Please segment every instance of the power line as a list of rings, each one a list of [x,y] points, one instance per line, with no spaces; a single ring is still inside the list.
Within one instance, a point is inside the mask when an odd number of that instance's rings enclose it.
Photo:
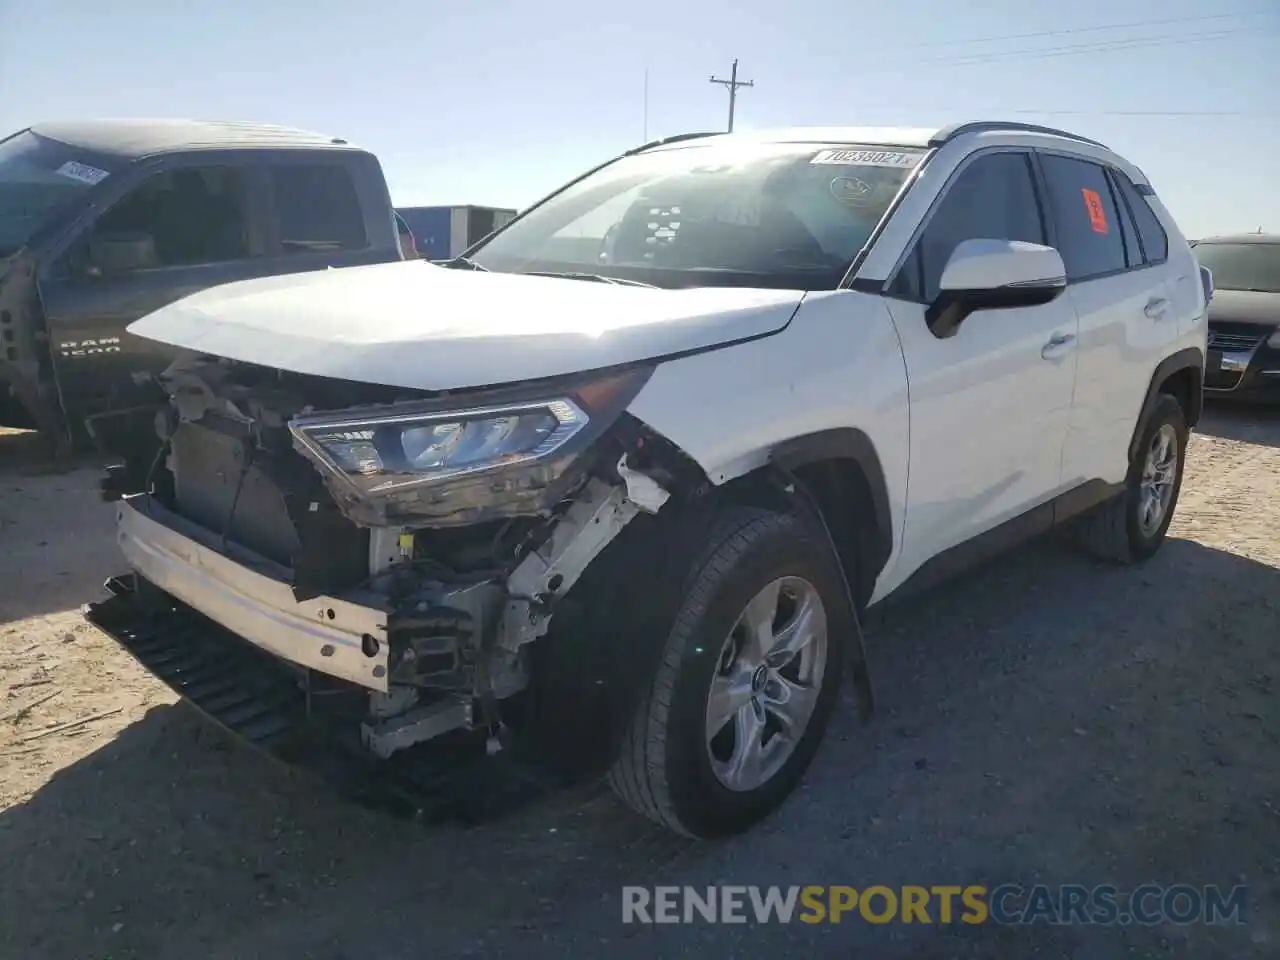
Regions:
[[[1276,11],[1260,9],[1230,13],[1135,21],[1023,33],[965,39],[961,38],[904,45],[894,49],[907,49],[960,44],[985,43],[1070,35],[1108,30],[1129,29],[1139,27],[1159,26],[1261,16]]]
[[[1231,118],[1254,117],[1280,117],[1280,111],[1200,111],[1160,110],[1152,111],[1130,110],[1054,110],[1032,109],[1006,110],[1001,109],[992,112],[1023,115],[1066,116],[1114,116],[1137,117],[1168,117],[1172,118],[1195,117],[1222,117]]]
[[[1240,37],[1255,37],[1259,35],[1259,31],[1223,31],[1218,33],[1191,37],[1153,37],[1046,48],[1033,48],[914,61],[910,66],[913,71],[921,67],[978,65],[1011,61],[1031,61],[1074,56],[1220,41]],[[903,69],[901,65],[865,71],[863,75],[881,73],[899,73]]]
[[[1051,47],[1036,47],[968,54],[914,61],[910,69],[933,66],[969,66],[1008,61],[1026,61],[1222,41],[1245,36],[1268,35],[1268,31],[1255,29],[1237,29],[1190,36],[1171,35],[1122,38]],[[920,48],[943,45],[983,43],[1081,34],[1100,31],[1257,17],[1274,12],[1268,9],[1227,13],[1136,21],[950,41],[914,44],[896,49]],[[1198,111],[1079,111],[1017,110],[1004,112],[1016,114],[1169,117],[1270,117],[1278,115],[1272,112]],[[754,86],[754,81],[738,81],[737,76],[738,59],[734,59],[730,79],[726,80],[711,76],[709,82],[725,86],[729,92],[728,131],[733,131],[737,88]],[[901,72],[902,66],[867,71],[863,74]],[[647,79],[646,75],[646,121],[647,117]]]
[[[1197,36],[1167,36],[1139,37],[1110,41],[1095,41],[1090,43],[994,52],[981,54],[971,54],[920,61],[915,65],[938,64],[951,64],[996,62],[1015,59],[1037,59],[1152,47],[1173,46],[1191,43],[1213,42],[1241,35],[1256,35],[1256,31],[1221,31]]]
[[[1280,117],[1280,111],[1232,111],[1126,110],[1064,110],[1031,108],[1013,109],[1002,107],[983,108],[967,105],[947,107],[930,106],[933,113],[947,113],[959,115],[998,116],[1006,115],[1021,116],[1066,116],[1172,118],[1273,118]],[[901,105],[897,103],[887,103],[875,107],[875,109],[897,109]]]

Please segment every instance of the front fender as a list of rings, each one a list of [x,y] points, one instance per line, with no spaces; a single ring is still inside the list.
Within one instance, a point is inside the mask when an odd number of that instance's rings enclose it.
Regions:
[[[886,570],[898,553],[904,516],[910,429],[906,370],[898,335],[880,297],[843,289],[807,295],[789,326],[775,336],[662,363],[629,407],[630,413],[680,448],[703,469],[712,483],[718,486],[759,468],[780,456],[814,458],[815,450],[825,449],[837,457],[853,456],[872,478],[874,508],[882,512],[889,538],[884,556]]]
[[[772,452],[771,460],[791,472],[814,463],[826,461],[854,461],[866,479],[875,521],[875,536],[868,559],[877,574],[884,569],[893,550],[894,536],[893,518],[887,483],[879,455],[872,441],[863,430],[852,427],[841,427],[793,438],[778,445]]]

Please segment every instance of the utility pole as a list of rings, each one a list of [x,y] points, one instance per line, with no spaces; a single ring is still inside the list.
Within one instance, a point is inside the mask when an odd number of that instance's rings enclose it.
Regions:
[[[647,131],[648,127],[649,101],[649,71],[647,66],[644,71],[644,121],[642,142],[648,142],[648,137]]]
[[[729,97],[728,132],[733,132],[736,98],[736,92],[739,87],[754,87],[753,81],[741,81],[737,80],[738,70],[738,61],[735,57],[732,64],[730,80],[719,79],[712,75],[709,82],[724,86],[728,89]]]

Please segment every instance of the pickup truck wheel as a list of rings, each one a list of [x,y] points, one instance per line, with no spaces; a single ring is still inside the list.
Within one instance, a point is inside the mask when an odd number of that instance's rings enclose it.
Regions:
[[[821,531],[802,518],[751,508],[729,508],[713,526],[707,547],[693,566],[657,670],[631,722],[608,778],[614,791],[636,810],[686,836],[704,838],[741,832],[777,808],[793,790],[815,755],[832,711],[845,665],[845,638],[853,634],[854,624],[840,570]]]
[[[1142,434],[1129,470],[1124,493],[1089,515],[1082,517],[1077,528],[1077,539],[1087,551],[1101,558],[1123,563],[1140,562],[1152,556],[1162,544],[1173,517],[1182,481],[1185,452],[1189,432],[1182,407],[1174,397],[1162,393]]]

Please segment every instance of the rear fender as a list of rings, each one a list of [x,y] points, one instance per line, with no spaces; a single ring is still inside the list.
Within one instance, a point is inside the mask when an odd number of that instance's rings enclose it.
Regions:
[[[1191,347],[1179,351],[1166,358],[1158,365],[1151,378],[1129,445],[1129,458],[1131,463],[1136,455],[1141,437],[1160,396],[1170,379],[1186,371],[1190,372],[1190,395],[1180,398],[1186,405],[1188,427],[1194,427],[1199,421],[1203,408],[1203,390],[1205,355],[1199,348]]]

